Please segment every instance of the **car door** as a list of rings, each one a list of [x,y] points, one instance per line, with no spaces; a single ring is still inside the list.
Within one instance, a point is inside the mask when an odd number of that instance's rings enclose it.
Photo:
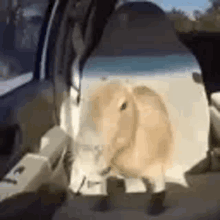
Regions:
[[[56,124],[60,124],[59,114],[61,103],[68,94],[68,78],[67,76],[70,72],[70,60],[73,59],[73,52],[70,46],[71,42],[66,13],[68,1],[52,0],[48,1],[39,35],[38,48],[34,56],[35,62],[32,72],[14,77],[0,82],[1,95],[0,96],[0,152],[1,158],[0,173],[0,177],[2,177],[28,152],[36,153],[40,151],[41,137],[51,128]],[[27,49],[20,52],[20,56],[30,53]],[[64,38],[64,36],[69,36],[69,38]]]

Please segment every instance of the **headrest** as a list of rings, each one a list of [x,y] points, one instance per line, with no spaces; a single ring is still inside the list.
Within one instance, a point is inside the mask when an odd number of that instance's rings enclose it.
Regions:
[[[162,10],[156,5],[152,3],[148,2],[137,2],[133,3],[127,3],[118,8],[112,15],[109,20],[106,26],[101,40],[97,48],[93,53],[92,56],[126,56],[143,55],[152,54],[152,52],[157,51],[168,53],[178,52],[188,52],[188,49],[179,41],[173,28],[171,22]]]

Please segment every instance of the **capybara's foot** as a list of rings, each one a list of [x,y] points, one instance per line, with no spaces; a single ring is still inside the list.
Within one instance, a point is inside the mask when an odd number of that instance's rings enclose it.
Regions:
[[[93,207],[91,209],[92,211],[99,212],[105,212],[110,210],[111,209],[110,200],[110,196],[105,196],[103,197],[97,201]]]
[[[150,203],[147,208],[147,214],[152,215],[158,215],[162,213],[166,210],[166,207],[163,206],[164,201],[165,197],[165,191],[163,191],[159,193],[153,193],[151,198]]]

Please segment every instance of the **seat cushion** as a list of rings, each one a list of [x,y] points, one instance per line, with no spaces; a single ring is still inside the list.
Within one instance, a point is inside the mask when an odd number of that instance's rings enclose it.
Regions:
[[[218,108],[217,109],[215,105],[211,105],[213,106],[210,106],[210,118],[213,128],[215,137],[219,140],[220,140],[220,112]]]
[[[220,109],[220,92],[216,92],[212,94],[211,97],[211,104],[217,108],[219,111]]]

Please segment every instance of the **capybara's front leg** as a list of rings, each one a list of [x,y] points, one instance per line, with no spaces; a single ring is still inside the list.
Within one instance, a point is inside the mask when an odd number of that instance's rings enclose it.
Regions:
[[[146,209],[147,214],[152,215],[158,215],[164,212],[166,209],[164,205],[166,191],[165,186],[165,177],[163,172],[161,168],[163,167],[161,166],[155,166],[148,173],[147,178],[143,178],[143,180],[148,190],[146,191],[150,192],[151,196],[151,197]]]
[[[108,195],[101,197],[95,204],[92,208],[91,210],[97,212],[105,212],[110,210],[111,208],[110,200],[110,196]]]
[[[147,210],[146,210],[149,215],[158,215],[164,212],[166,208],[165,208],[164,204],[165,196],[166,193],[165,190],[157,193],[152,193],[149,205],[148,204]]]
[[[111,208],[111,204],[110,204],[111,202],[110,195],[108,191],[108,181],[106,178],[102,183],[102,192],[103,196],[95,202],[94,206],[90,209],[93,211],[98,212],[105,212],[110,210]]]
[[[117,194],[125,193],[125,185],[124,180],[121,180],[115,177],[109,177],[106,181],[106,191],[107,195],[104,196],[96,202],[94,207],[92,209],[93,211],[104,212],[109,211],[114,209],[114,207],[113,202],[112,202]]]

